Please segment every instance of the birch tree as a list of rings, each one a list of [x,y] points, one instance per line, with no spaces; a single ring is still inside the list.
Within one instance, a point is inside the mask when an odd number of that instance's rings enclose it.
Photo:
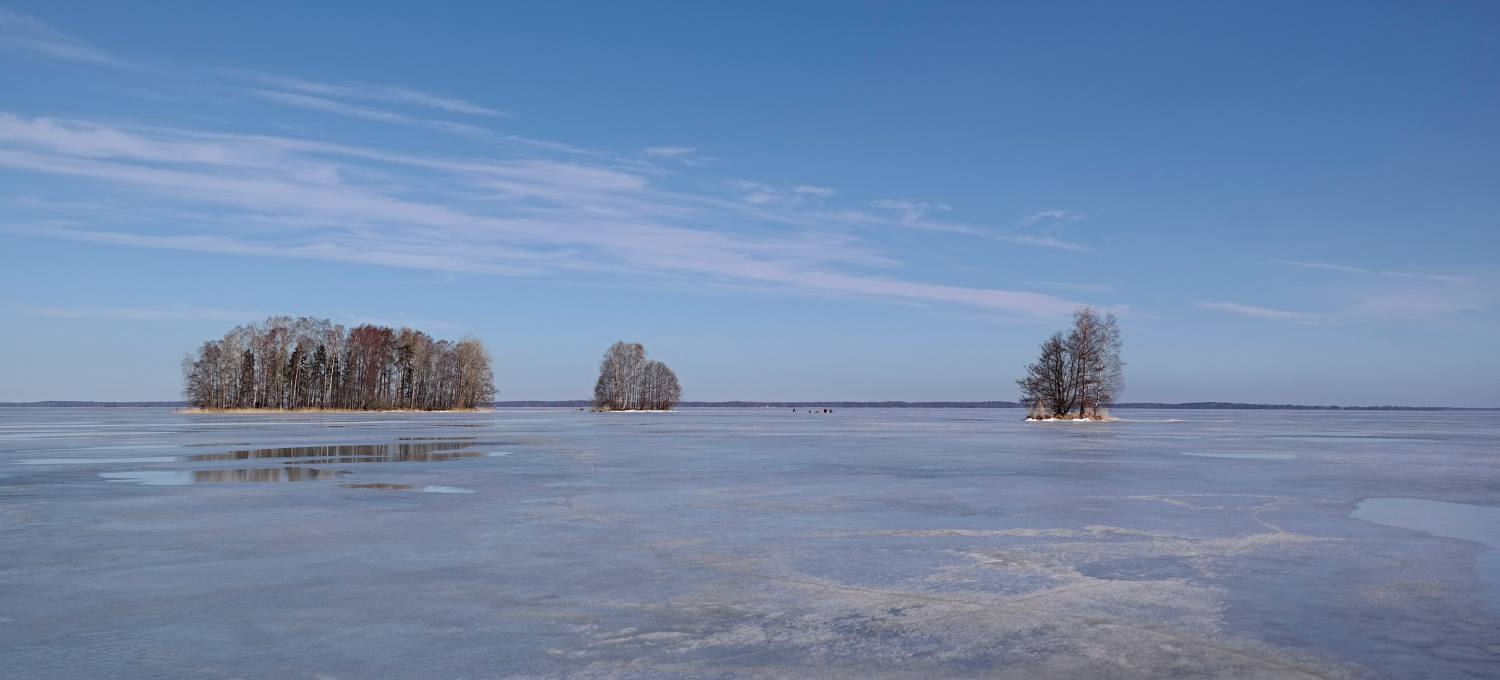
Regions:
[[[668,410],[676,406],[681,397],[681,387],[674,372],[659,361],[647,360],[645,348],[639,343],[616,342],[606,352],[600,364],[600,372],[594,388],[594,408],[601,411],[620,410]]]
[[[1074,313],[1073,324],[1067,335],[1055,334],[1042,345],[1039,360],[1026,366],[1024,377],[1018,380],[1022,403],[1028,407],[1030,416],[1036,418],[1064,417],[1093,418],[1103,417],[1107,408],[1123,390],[1123,362],[1121,358],[1121,338],[1117,320],[1112,313],[1101,313],[1091,308],[1081,308]]]

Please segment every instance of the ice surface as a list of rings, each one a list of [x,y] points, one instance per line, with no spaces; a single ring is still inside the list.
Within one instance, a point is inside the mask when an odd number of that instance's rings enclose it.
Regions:
[[[1122,420],[1075,428],[1022,422],[1018,410],[843,409],[815,418],[776,409],[700,409],[637,417],[532,408],[482,414],[180,415],[165,409],[27,409],[0,409],[0,673],[17,678],[899,677],[1150,678],[1492,677],[1500,662],[1500,612],[1484,594],[1495,550],[1492,514],[1500,504],[1500,415],[1487,413],[1121,411]],[[121,470],[120,446],[140,454]]]
[[[1277,460],[1292,460],[1297,458],[1297,454],[1293,453],[1262,452],[1258,453],[1253,452],[1183,452],[1181,455],[1197,457],[1236,459]]]
[[[15,462],[24,465],[87,465],[133,463],[154,463],[175,462],[179,458],[172,456],[157,456],[155,457],[111,458],[66,458],[44,459],[23,459]]]

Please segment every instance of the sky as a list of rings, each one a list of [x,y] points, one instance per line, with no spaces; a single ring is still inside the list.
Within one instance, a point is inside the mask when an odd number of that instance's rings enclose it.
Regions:
[[[613,340],[639,341],[680,375],[687,400],[1014,400],[1021,368],[1076,307],[1091,305],[1119,316],[1127,365],[1124,400],[1500,406],[1500,3],[749,3],[678,3],[66,2],[0,4],[0,401],[180,399],[182,356],[234,326],[279,314],[420,328],[439,338],[478,337],[491,351],[501,399],[586,399],[603,352]]]

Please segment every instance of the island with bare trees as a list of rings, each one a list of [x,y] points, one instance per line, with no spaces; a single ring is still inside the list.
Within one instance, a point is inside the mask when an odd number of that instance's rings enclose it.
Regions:
[[[220,339],[208,341],[183,360],[185,398],[191,406],[210,411],[247,410],[406,410],[418,411],[465,410],[491,406],[495,396],[490,358],[482,343],[472,337],[455,342],[435,339],[421,331],[364,324],[348,330],[328,319],[277,317],[233,328]]]
[[[1039,359],[1027,366],[1025,376],[1017,381],[1021,392],[1021,402],[1028,410],[1028,420],[1107,420],[1109,407],[1123,390],[1123,362],[1120,357],[1121,339],[1117,320],[1112,313],[1102,313],[1092,308],[1081,308],[1074,313],[1073,326],[1066,334],[1058,331],[1042,344]]]
[[[663,363],[647,358],[644,346],[638,343],[615,342],[606,352],[600,365],[600,373],[594,389],[593,407],[597,411],[660,411],[671,410],[680,402],[682,391],[675,373]]]

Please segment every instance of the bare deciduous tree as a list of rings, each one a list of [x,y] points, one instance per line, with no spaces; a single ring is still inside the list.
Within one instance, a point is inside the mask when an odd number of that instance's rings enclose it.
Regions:
[[[195,406],[210,409],[243,408],[320,408],[436,410],[483,407],[493,401],[495,394],[489,356],[480,342],[469,338],[456,344],[433,339],[420,331],[363,325],[349,331],[324,319],[273,317],[264,322],[236,327],[219,340],[209,341],[183,361],[185,398]]]
[[[1073,327],[1066,336],[1058,332],[1042,345],[1040,359],[1026,367],[1026,375],[1017,381],[1020,388],[1022,403],[1028,407],[1030,418],[1066,417],[1103,418],[1106,409],[1123,390],[1123,363],[1120,357],[1121,339],[1117,321],[1112,313],[1102,314],[1090,307],[1075,311]]]
[[[1018,381],[1022,394],[1022,403],[1026,405],[1033,417],[1046,417],[1056,414],[1067,413],[1071,408],[1074,394],[1072,369],[1069,363],[1066,343],[1061,333],[1056,333],[1042,345],[1039,359],[1026,367],[1027,375]]]
[[[670,410],[681,400],[681,388],[675,373],[662,362],[647,359],[644,347],[638,343],[615,342],[606,352],[600,366],[600,374],[594,389],[594,406],[596,410]]]

